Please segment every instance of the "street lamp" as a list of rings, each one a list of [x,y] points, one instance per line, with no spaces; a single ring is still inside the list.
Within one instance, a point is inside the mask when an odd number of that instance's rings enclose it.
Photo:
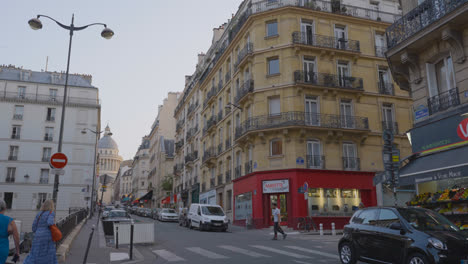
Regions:
[[[96,166],[97,160],[96,162],[97,156],[96,152],[94,156],[93,175],[92,187],[91,202],[91,210],[90,215],[92,216],[94,213],[94,203],[93,205],[94,199],[96,180]],[[84,129],[80,132],[83,134],[87,134],[87,131],[91,131],[90,132],[95,134],[96,135],[95,144],[95,151],[97,151],[98,138],[100,134],[104,132],[105,131],[95,131],[88,128],[82,128]],[[114,135],[110,132],[107,134],[110,136]]]
[[[70,59],[72,43],[72,39],[74,31],[80,31],[85,29],[90,26],[96,25],[100,25],[104,26],[101,36],[107,39],[111,39],[114,33],[111,29],[107,28],[107,25],[102,23],[94,23],[79,27],[75,27],[74,22],[74,13],[71,20],[71,25],[67,26],[48,16],[44,15],[37,15],[37,17],[29,20],[28,23],[33,30],[37,30],[42,29],[43,26],[41,20],[39,20],[40,17],[44,17],[49,19],[57,23],[61,27],[69,31],[70,36],[69,41],[69,46],[68,53],[66,74],[65,78],[64,93],[64,99],[62,105],[62,113],[61,118],[59,139],[58,146],[58,152],[62,152],[62,144],[64,125],[65,111],[67,94],[69,71]],[[53,197],[53,201],[57,206],[57,197],[59,182],[59,174],[55,174],[54,182]]]

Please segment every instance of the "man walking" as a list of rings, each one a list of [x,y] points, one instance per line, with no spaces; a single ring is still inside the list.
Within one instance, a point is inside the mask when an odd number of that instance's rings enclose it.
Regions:
[[[272,214],[274,218],[274,236],[273,240],[277,240],[277,234],[278,232],[282,234],[284,239],[286,238],[287,234],[285,234],[279,224],[280,218],[280,209],[277,208],[277,204],[275,203],[273,203],[273,207]]]

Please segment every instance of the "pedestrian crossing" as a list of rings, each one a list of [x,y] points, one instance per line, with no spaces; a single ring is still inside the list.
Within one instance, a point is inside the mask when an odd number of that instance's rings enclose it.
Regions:
[[[241,247],[230,245],[220,245],[208,249],[199,247],[188,247],[180,249],[176,254],[165,249],[159,249],[151,251],[158,257],[166,262],[186,262],[193,259],[193,255],[213,260],[224,260],[241,256],[245,257],[246,256],[257,259],[284,256],[297,260],[296,263],[311,263],[318,259],[323,260],[322,262],[332,263],[329,261],[339,261],[338,255],[333,254],[305,247],[291,246],[286,245],[278,247],[273,247],[262,245],[245,245]]]

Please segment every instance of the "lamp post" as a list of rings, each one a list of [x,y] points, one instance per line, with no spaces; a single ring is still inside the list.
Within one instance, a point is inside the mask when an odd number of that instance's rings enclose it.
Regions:
[[[62,105],[62,110],[60,128],[58,147],[58,153],[62,152],[62,145],[64,125],[65,113],[68,85],[69,69],[71,52],[73,32],[80,31],[94,25],[100,25],[105,26],[101,33],[102,38],[111,39],[114,33],[111,29],[107,28],[107,25],[102,23],[94,23],[79,27],[75,27],[74,22],[74,13],[72,16],[71,23],[69,26],[65,25],[50,17],[45,15],[37,15],[37,17],[29,20],[28,23],[33,30],[38,30],[43,28],[42,22],[38,19],[41,17],[45,17],[53,21],[58,25],[63,28],[69,31],[69,43],[66,74],[65,78],[64,95]],[[57,206],[57,198],[59,182],[59,174],[55,174],[54,182],[53,195],[53,201]]]
[[[96,170],[97,158],[97,154],[96,152],[94,156],[93,175],[92,187],[91,200],[91,210],[90,215],[93,216],[94,214],[94,198],[96,183]],[[81,132],[82,134],[86,134],[88,130],[96,135],[95,140],[95,151],[97,151],[97,147],[99,135],[105,131],[95,131],[88,128],[84,128]],[[107,134],[110,136],[114,135],[110,132]]]

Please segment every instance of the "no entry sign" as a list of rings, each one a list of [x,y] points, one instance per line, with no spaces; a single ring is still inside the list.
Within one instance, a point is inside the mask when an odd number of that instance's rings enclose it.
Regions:
[[[50,159],[50,164],[53,168],[60,169],[64,168],[67,164],[68,160],[66,155],[62,153],[56,153],[52,155]]]

